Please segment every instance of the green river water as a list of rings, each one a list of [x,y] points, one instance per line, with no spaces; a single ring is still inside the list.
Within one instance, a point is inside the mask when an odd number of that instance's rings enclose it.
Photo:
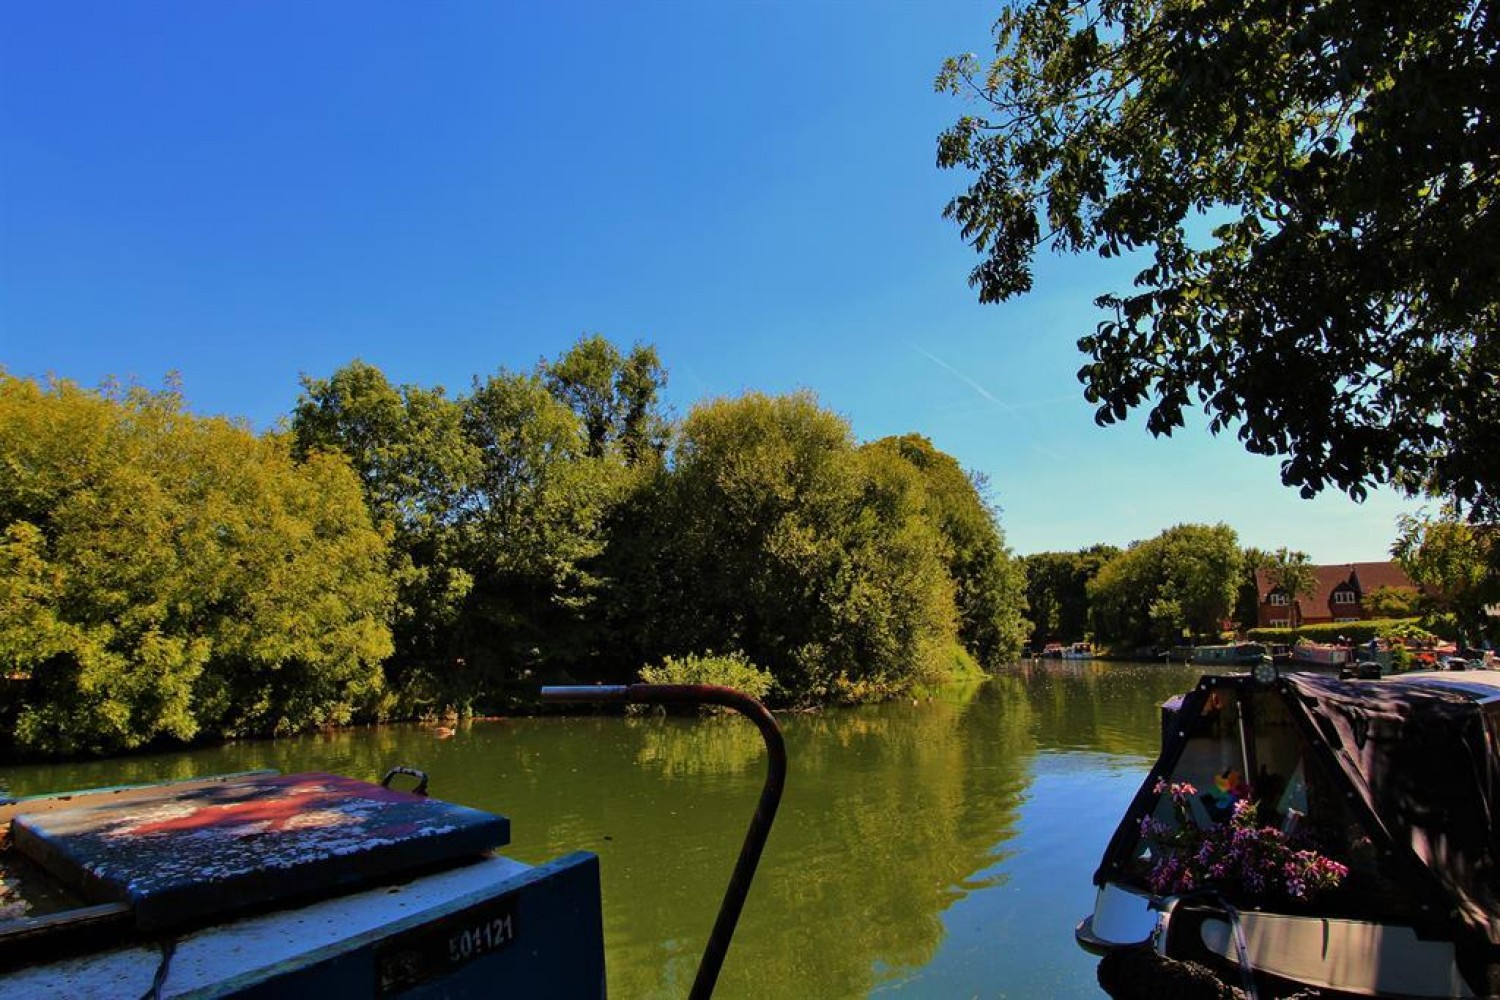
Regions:
[[[1052,661],[1010,668],[986,682],[892,704],[781,716],[791,762],[785,798],[719,982],[718,998],[963,997],[1098,997],[1094,959],[1073,944],[1073,927],[1092,905],[1091,873],[1158,745],[1158,705],[1196,680],[1200,667]],[[373,779],[398,762],[428,770],[434,796],[505,814],[512,820],[512,856],[533,863],[579,848],[601,856],[609,987],[612,998],[685,997],[764,776],[764,754],[758,732],[744,719],[573,717],[474,722],[449,733],[422,726],[386,726],[99,762],[0,769],[0,791],[17,795],[261,768],[328,771]]]

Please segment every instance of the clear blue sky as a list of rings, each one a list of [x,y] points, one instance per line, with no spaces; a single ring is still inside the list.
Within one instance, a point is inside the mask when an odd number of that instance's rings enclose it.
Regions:
[[[986,49],[998,2],[777,3],[40,2],[0,0],[0,365],[21,376],[53,373],[91,386],[110,374],[154,385],[177,370],[192,408],[271,426],[294,405],[300,374],[325,375],[356,356],[381,367],[392,380],[467,390],[471,377],[557,355],[585,332],[656,344],[670,373],[669,401],[678,414],[706,396],[810,388],[864,439],[915,431],[991,479],[1010,543],[1020,553],[1146,538],[1179,521],[1228,522],[1246,545],[1299,547],[1321,562],[1384,559],[1403,503],[1384,493],[1359,506],[1337,495],[1306,502],[1279,484],[1276,464],[1196,428],[1156,442],[1137,416],[1121,427],[1095,428],[1076,381],[1076,337],[1094,326],[1093,296],[1129,281],[1119,262],[1053,257],[1041,261],[1034,294],[1001,306],[979,306],[965,281],[974,258],[939,212],[965,178],[935,169],[935,137],[965,106],[930,87],[945,55]]]

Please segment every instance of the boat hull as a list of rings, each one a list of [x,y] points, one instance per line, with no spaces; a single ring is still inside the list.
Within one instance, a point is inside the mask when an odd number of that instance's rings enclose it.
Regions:
[[[1292,659],[1294,663],[1312,666],[1335,667],[1343,665],[1351,661],[1351,652],[1348,647],[1305,643],[1300,643],[1292,648]]]
[[[1094,912],[1080,924],[1075,934],[1080,945],[1098,955],[1117,949],[1149,947],[1168,959],[1197,962],[1214,970],[1228,982],[1238,982],[1241,972],[1233,922],[1237,918],[1249,964],[1259,982],[1300,989],[1312,988],[1338,996],[1475,997],[1461,974],[1452,941],[1423,938],[1410,926],[1359,920],[1295,915],[1268,911],[1238,911],[1232,919],[1221,906],[1168,899],[1155,908],[1148,896],[1108,882],[1098,890]]]
[[[398,997],[605,996],[598,858],[582,851],[535,867],[497,856],[394,886],[383,886],[301,907],[248,917],[185,934],[175,941],[162,995],[276,997],[394,996]],[[8,995],[46,997],[147,995],[164,957],[155,944],[133,944],[16,970],[1,980]]]
[[[1264,656],[1269,655],[1267,647],[1257,643],[1245,643],[1232,645],[1197,646],[1193,648],[1192,662],[1199,665],[1210,666],[1252,668],[1259,664]]]

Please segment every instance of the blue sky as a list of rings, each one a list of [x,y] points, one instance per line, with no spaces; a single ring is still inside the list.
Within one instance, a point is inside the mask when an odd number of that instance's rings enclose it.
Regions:
[[[1279,484],[1277,464],[1191,426],[1171,440],[1152,440],[1141,418],[1097,429],[1077,383],[1076,339],[1097,321],[1092,297],[1129,281],[1120,261],[1049,257],[1039,261],[1036,292],[1001,306],[980,306],[965,282],[974,257],[940,211],[965,178],[935,169],[935,137],[965,106],[930,87],[945,55],[986,50],[997,3],[476,3],[0,2],[0,364],[16,375],[56,374],[91,386],[110,374],[154,385],[175,370],[195,411],[236,415],[268,428],[292,408],[300,374],[325,375],[356,356],[381,367],[392,380],[466,390],[472,377],[558,355],[585,332],[656,344],[670,373],[669,402],[679,414],[704,397],[810,388],[864,439],[915,431],[991,479],[1009,542],[1020,553],[1146,538],[1179,521],[1228,522],[1246,544],[1300,548],[1321,562],[1384,559],[1404,502],[1385,492],[1358,506],[1336,494],[1307,502]]]

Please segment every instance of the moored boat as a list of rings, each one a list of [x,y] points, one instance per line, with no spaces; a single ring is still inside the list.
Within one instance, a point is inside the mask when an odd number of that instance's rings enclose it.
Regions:
[[[1268,654],[1267,647],[1259,643],[1247,642],[1234,644],[1197,646],[1193,648],[1192,662],[1199,665],[1252,667]]]
[[[1062,649],[1061,658],[1072,660],[1085,660],[1093,658],[1094,652],[1091,644],[1087,642],[1076,642]]]
[[[1419,673],[1372,681],[1345,681],[1312,672],[1276,677],[1205,677],[1193,691],[1163,707],[1163,749],[1107,846],[1097,873],[1095,910],[1077,929],[1078,942],[1093,951],[1147,946],[1167,957],[1201,963],[1236,985],[1245,979],[1276,990],[1315,988],[1325,995],[1452,997],[1493,995],[1500,982],[1500,880],[1496,874],[1500,771],[1500,681],[1491,674]]]
[[[1306,640],[1299,640],[1291,650],[1293,663],[1316,667],[1338,667],[1352,661],[1352,650],[1348,645],[1316,643]]]

